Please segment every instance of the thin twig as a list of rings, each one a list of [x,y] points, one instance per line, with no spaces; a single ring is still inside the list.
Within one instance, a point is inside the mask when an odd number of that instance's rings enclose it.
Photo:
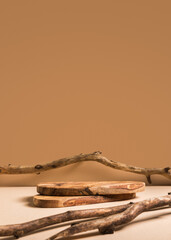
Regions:
[[[170,167],[160,168],[143,168],[130,165],[129,165],[108,159],[100,154],[102,153],[98,151],[93,153],[87,154],[82,154],[76,155],[72,157],[64,158],[47,163],[43,164],[37,164],[33,166],[15,166],[11,165],[5,166],[0,166],[0,174],[25,174],[36,173],[38,174],[44,171],[45,171],[66,166],[71,164],[80,162],[91,161],[98,162],[106,166],[116,169],[133,173],[145,175],[149,183],[151,183],[151,175],[161,175],[171,180],[171,169]]]

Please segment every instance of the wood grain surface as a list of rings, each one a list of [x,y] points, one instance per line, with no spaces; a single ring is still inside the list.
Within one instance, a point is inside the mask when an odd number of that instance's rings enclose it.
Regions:
[[[63,197],[55,196],[49,196],[37,195],[33,197],[33,202],[35,206],[45,208],[52,208],[67,207],[72,206],[83,205],[92,204],[109,202],[125,200],[132,199],[136,197],[136,193],[132,193],[128,194],[121,194],[106,196],[61,196]]]
[[[127,194],[139,192],[144,190],[145,186],[145,183],[141,182],[125,181],[105,181],[103,182],[57,182],[41,183],[37,185],[37,192],[41,194],[41,195],[56,196],[84,196],[89,195],[87,196],[94,195],[110,195],[123,194]]]

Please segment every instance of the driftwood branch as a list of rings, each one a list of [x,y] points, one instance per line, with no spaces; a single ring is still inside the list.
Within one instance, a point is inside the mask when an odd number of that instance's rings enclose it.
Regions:
[[[52,225],[69,221],[73,220],[89,218],[97,217],[101,217],[108,216],[112,214],[116,214],[121,212],[125,210],[129,207],[131,206],[130,202],[129,204],[126,204],[118,206],[106,208],[102,208],[90,209],[82,210],[68,211],[63,213],[50,216],[42,218],[27,222],[19,224],[8,225],[0,226],[0,236],[10,236],[21,237],[36,230]]]
[[[89,220],[79,223],[75,222],[75,224],[67,223],[72,225],[65,230],[47,239],[49,240],[56,239],[66,237],[68,237],[81,232],[84,232],[95,229],[98,229],[101,234],[106,234],[113,233],[115,227],[124,224],[128,223],[140,214],[145,211],[165,206],[169,206],[171,203],[171,195],[167,195],[162,197],[154,198],[138,202],[131,202],[128,204],[107,208],[88,209],[84,210],[68,211],[63,213],[42,218],[27,222],[19,224],[0,226],[0,236],[13,236],[17,238],[24,236],[24,235],[33,233],[34,231],[48,226],[73,220],[83,219],[87,219]]]
[[[92,161],[97,162],[109,167],[120,170],[134,173],[139,174],[145,175],[149,183],[151,183],[151,176],[154,175],[161,175],[171,180],[171,167],[159,168],[145,168],[129,165],[108,159],[100,154],[102,153],[98,151],[93,153],[87,154],[82,154],[76,155],[72,157],[64,158],[47,163],[43,164],[37,164],[33,166],[14,166],[10,164],[7,166],[0,166],[0,174],[29,174],[34,173],[39,174],[42,172],[49,170],[66,166],[71,164],[88,161]]]
[[[170,206],[171,202],[171,196],[162,196],[164,197],[154,198],[134,203],[124,211],[120,213],[102,218],[97,219],[83,222],[81,223],[75,224],[65,230],[58,233],[47,239],[48,240],[54,240],[69,237],[74,235],[78,233],[84,232],[96,229],[98,229],[101,234],[112,234],[117,226],[118,226],[129,223],[139,215],[144,212],[149,210],[153,208],[156,208],[168,205]]]

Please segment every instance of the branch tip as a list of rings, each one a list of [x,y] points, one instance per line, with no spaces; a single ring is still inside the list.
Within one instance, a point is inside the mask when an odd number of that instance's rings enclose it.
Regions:
[[[164,167],[164,171],[167,173],[169,173],[169,172],[171,169],[170,167],[166,167],[165,169]]]
[[[99,155],[103,153],[100,151],[96,151],[92,154],[98,155],[99,153]]]
[[[149,184],[152,184],[151,177],[152,176],[148,175],[146,177]]]

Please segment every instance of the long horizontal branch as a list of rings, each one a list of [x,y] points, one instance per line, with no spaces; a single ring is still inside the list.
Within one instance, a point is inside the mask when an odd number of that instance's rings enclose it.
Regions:
[[[114,232],[115,228],[116,227],[120,225],[126,224],[130,222],[142,213],[153,208],[156,208],[164,206],[169,205],[171,204],[171,196],[167,196],[159,197],[146,200],[135,203],[124,211],[120,213],[102,218],[97,219],[83,222],[81,223],[75,224],[65,230],[62,231],[58,233],[47,239],[48,240],[54,240],[69,237],[78,233],[84,232],[96,229],[98,229],[101,234],[110,234]]]
[[[149,183],[151,183],[151,175],[152,175],[156,174],[161,175],[171,180],[171,167],[159,168],[145,168],[129,165],[108,159],[100,154],[102,153],[98,151],[93,153],[87,154],[82,154],[76,155],[72,157],[64,158],[47,163],[43,164],[37,164],[33,166],[14,166],[9,164],[8,166],[0,166],[0,174],[27,174],[36,173],[38,174],[44,171],[45,171],[66,166],[72,164],[80,162],[92,161],[97,162],[109,167],[116,169],[134,173],[139,174],[145,175],[146,176]]]
[[[15,224],[0,226],[0,236],[10,236],[21,237],[36,230],[38,230],[45,227],[56,224],[73,220],[89,218],[97,217],[101,217],[108,216],[112,214],[116,214],[121,212],[125,210],[129,207],[130,207],[132,203],[128,203],[130,204],[126,204],[118,206],[105,208],[101,208],[91,209],[81,210],[69,211],[59,214],[53,215],[46,217],[27,222],[19,224]]]

